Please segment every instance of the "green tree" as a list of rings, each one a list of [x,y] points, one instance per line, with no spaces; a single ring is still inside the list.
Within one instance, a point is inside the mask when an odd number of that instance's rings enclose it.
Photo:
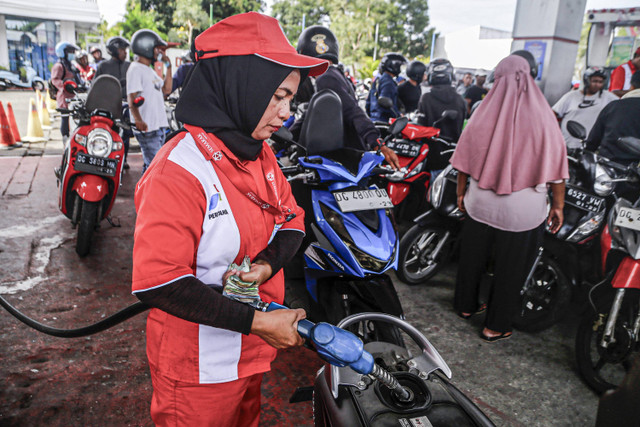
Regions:
[[[329,13],[327,8],[315,0],[277,0],[272,7],[272,16],[279,20],[288,39],[295,46],[302,30],[302,22],[304,17],[306,27],[314,25],[319,25],[328,20]]]
[[[208,17],[210,10],[210,6],[213,5],[213,24],[223,19],[236,14],[254,11],[258,12],[262,10],[264,6],[264,0],[201,0],[201,5]]]
[[[155,12],[157,21],[157,26],[160,31],[166,34],[175,25],[173,22],[175,8],[184,2],[184,0],[139,0],[141,6],[141,10]]]
[[[208,16],[202,9],[201,4],[201,0],[181,0],[176,3],[173,19],[176,24],[179,24],[185,28],[187,40],[187,46],[191,46],[193,31],[208,27]]]
[[[158,28],[157,21],[157,16],[156,12],[152,10],[146,11],[141,11],[141,4],[135,1],[130,0],[127,4],[127,11],[122,22],[117,23],[106,32],[105,37],[120,35],[130,40],[132,35],[138,30],[146,28],[157,32],[161,37],[166,39],[166,34]]]

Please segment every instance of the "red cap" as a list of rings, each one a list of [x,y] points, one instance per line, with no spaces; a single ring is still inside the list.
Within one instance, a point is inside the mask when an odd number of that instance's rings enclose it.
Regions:
[[[276,19],[256,12],[249,12],[232,16],[220,21],[197,36],[195,40],[196,60],[225,56],[255,55],[272,62],[293,68],[308,68],[310,76],[320,75],[326,71],[329,65],[328,61],[304,55],[298,54],[295,49],[289,42]]]

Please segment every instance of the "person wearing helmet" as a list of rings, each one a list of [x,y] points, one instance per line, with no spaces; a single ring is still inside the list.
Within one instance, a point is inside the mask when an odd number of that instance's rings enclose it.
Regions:
[[[83,81],[87,82],[91,81],[94,76],[95,71],[90,67],[88,57],[88,53],[84,50],[80,50],[76,57],[75,64],[74,64],[78,70]]]
[[[395,79],[401,72],[401,66],[407,62],[405,58],[399,53],[387,53],[382,57],[379,67],[380,76],[374,81],[367,100],[366,109],[373,121],[388,122],[390,118],[396,117],[398,113],[397,97],[398,91]],[[389,109],[379,105],[377,100],[381,97],[386,97],[392,100],[393,104],[393,108]]]
[[[611,74],[611,79],[609,87],[609,91],[620,97],[630,90],[631,82],[631,77],[636,71],[640,70],[640,46],[635,51],[632,58],[628,61],[615,68]]]
[[[478,69],[475,73],[475,84],[468,89],[464,94],[464,98],[467,104],[467,111],[469,116],[471,113],[471,109],[475,103],[482,100],[488,92],[484,87],[485,82],[488,74],[486,70],[482,69]]]
[[[339,65],[339,43],[332,31],[325,27],[317,25],[306,28],[300,35],[297,46],[297,53],[304,55],[329,60],[331,65],[326,72],[317,78],[309,77],[300,86],[311,92],[304,95],[310,99],[315,90],[331,89],[341,98],[344,129],[344,140],[347,147],[363,150],[370,150],[377,149],[380,134],[363,110],[359,107],[353,86],[347,79]],[[393,151],[387,147],[382,147],[381,151],[388,163],[395,169],[399,168],[398,158]],[[297,140],[304,120],[304,116],[292,124],[291,131]]]
[[[53,66],[51,72],[51,82],[58,90],[56,96],[56,100],[57,108],[65,109],[69,106],[67,100],[72,98],[76,95],[64,90],[64,82],[70,80],[75,81],[77,85],[82,85],[82,80],[77,69],[72,62],[75,58],[75,52],[81,49],[76,44],[64,41],[57,44],[55,48],[56,56],[60,59]],[[65,146],[69,136],[69,115],[64,113],[61,117],[61,123],[60,130]]]
[[[124,102],[127,102],[127,79],[126,81],[127,72],[131,63],[127,59],[127,49],[130,45],[128,40],[120,36],[115,36],[108,39],[106,45],[107,51],[111,57],[110,59],[99,63],[95,77],[105,74],[115,77],[120,83]],[[130,143],[130,139],[133,134],[130,129],[122,129],[120,131],[125,149],[124,165],[124,169],[129,169],[129,165],[127,159]],[[125,109],[123,119],[129,119],[129,113]]]
[[[599,114],[607,104],[618,99],[613,93],[603,90],[606,82],[606,73],[602,69],[595,67],[589,67],[583,74],[583,89],[578,91],[571,90],[562,96],[552,108],[556,115],[560,123],[561,129],[567,145],[569,149],[579,148],[582,142],[570,134],[567,129],[567,123],[570,121],[575,121],[583,125],[588,133],[593,126]]]
[[[186,80],[189,73],[195,65],[193,61],[192,54],[188,53],[181,57],[182,63],[178,68],[174,74],[172,80],[172,92],[177,90],[183,86]]]
[[[436,121],[441,119],[442,115],[445,110],[452,110],[458,113],[455,119],[446,119],[439,122],[437,126],[441,131],[440,136],[453,141],[457,141],[461,133],[466,113],[466,106],[465,102],[452,85],[454,77],[454,70],[452,64],[447,59],[441,58],[437,58],[430,62],[428,70],[428,82],[431,87],[431,90],[422,95],[419,102],[418,113],[419,111],[418,120],[421,125],[428,126],[433,126]]]
[[[147,29],[141,29],[134,33],[131,40],[131,49],[137,57],[135,61],[131,63],[126,74],[127,97],[131,115],[135,123],[134,134],[141,148],[143,156],[143,174],[146,170],[165,140],[165,128],[169,127],[163,98],[171,92],[172,82],[171,63],[166,55],[167,43],[154,31]],[[162,62],[167,69],[163,80],[154,70],[153,66],[154,62]],[[139,96],[145,97],[144,104],[140,107],[134,106],[134,99]]]
[[[104,61],[104,59],[102,55],[102,51],[99,47],[95,46],[94,46],[90,48],[89,52],[93,58],[93,62],[92,66],[97,72],[97,69],[100,63]]]
[[[231,274],[259,286],[259,296],[263,301],[283,303],[285,289],[282,268],[295,254],[304,236],[304,211],[298,206],[271,150],[266,141],[290,116],[290,104],[302,77],[322,74],[328,68],[328,61],[298,54],[288,41],[276,19],[254,12],[224,18],[195,38],[196,63],[176,106],[176,117],[186,128],[165,144],[136,188],[135,201],[137,214],[133,253],[132,289],[135,296],[152,308],[147,319],[147,353],[153,387],[151,418],[156,425],[215,426],[259,426],[262,376],[268,371],[278,349],[301,345],[303,341],[297,332],[297,322],[306,316],[302,309],[262,312],[221,294]],[[245,256],[251,259],[250,272],[227,269],[233,263],[240,264]]]
[[[420,97],[422,93],[421,84],[425,80],[426,67],[424,63],[414,60],[409,63],[406,69],[406,75],[409,78],[398,85],[398,99],[401,106],[400,110],[405,113],[409,113],[417,110]]]

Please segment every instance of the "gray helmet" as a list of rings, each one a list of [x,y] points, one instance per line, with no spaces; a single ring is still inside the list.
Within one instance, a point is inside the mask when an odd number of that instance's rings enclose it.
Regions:
[[[433,86],[436,85],[449,85],[453,82],[454,76],[454,69],[450,61],[444,58],[437,58],[430,62],[428,70],[428,83]]]
[[[124,38],[120,36],[115,36],[108,39],[106,45],[107,50],[110,55],[117,58],[119,54],[118,49],[127,49],[130,45],[129,41]]]
[[[322,26],[317,25],[306,28],[299,37],[297,45],[297,52],[300,54],[329,60],[336,64],[339,62],[339,44],[337,39],[331,30]]]
[[[134,33],[131,40],[131,49],[134,54],[152,60],[154,59],[154,48],[157,46],[167,47],[167,44],[158,34],[151,30],[147,29],[141,29]]]
[[[583,82],[586,88],[590,85],[590,79],[595,76],[600,77],[604,80],[603,89],[605,83],[606,85],[607,75],[602,68],[596,67],[590,67],[586,69],[583,75]]]
[[[401,66],[407,62],[404,56],[398,53],[386,53],[381,60],[379,68],[380,72],[388,71],[395,76],[399,75],[401,70]]]

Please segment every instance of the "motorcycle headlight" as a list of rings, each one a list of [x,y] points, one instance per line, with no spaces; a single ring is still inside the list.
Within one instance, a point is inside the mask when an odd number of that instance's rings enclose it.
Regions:
[[[595,215],[595,216],[583,223],[577,228],[568,236],[567,241],[576,243],[581,241],[588,237],[599,228],[602,223],[604,219],[605,212],[604,211]]]
[[[423,168],[424,162],[420,162],[412,171],[407,174],[405,178],[409,178],[421,172]]]
[[[104,157],[108,156],[111,152],[112,148],[113,140],[109,131],[101,128],[95,128],[88,133],[87,140],[87,148],[88,154],[98,157]]]
[[[595,174],[594,191],[597,195],[602,196],[607,196],[611,194],[613,190],[614,184],[610,181],[611,177],[603,166],[599,164],[596,164],[595,169]]]
[[[442,200],[441,200],[443,192],[445,175],[444,173],[440,173],[433,182],[429,190],[429,197],[430,195],[429,201],[433,207],[437,209],[440,205]]]

